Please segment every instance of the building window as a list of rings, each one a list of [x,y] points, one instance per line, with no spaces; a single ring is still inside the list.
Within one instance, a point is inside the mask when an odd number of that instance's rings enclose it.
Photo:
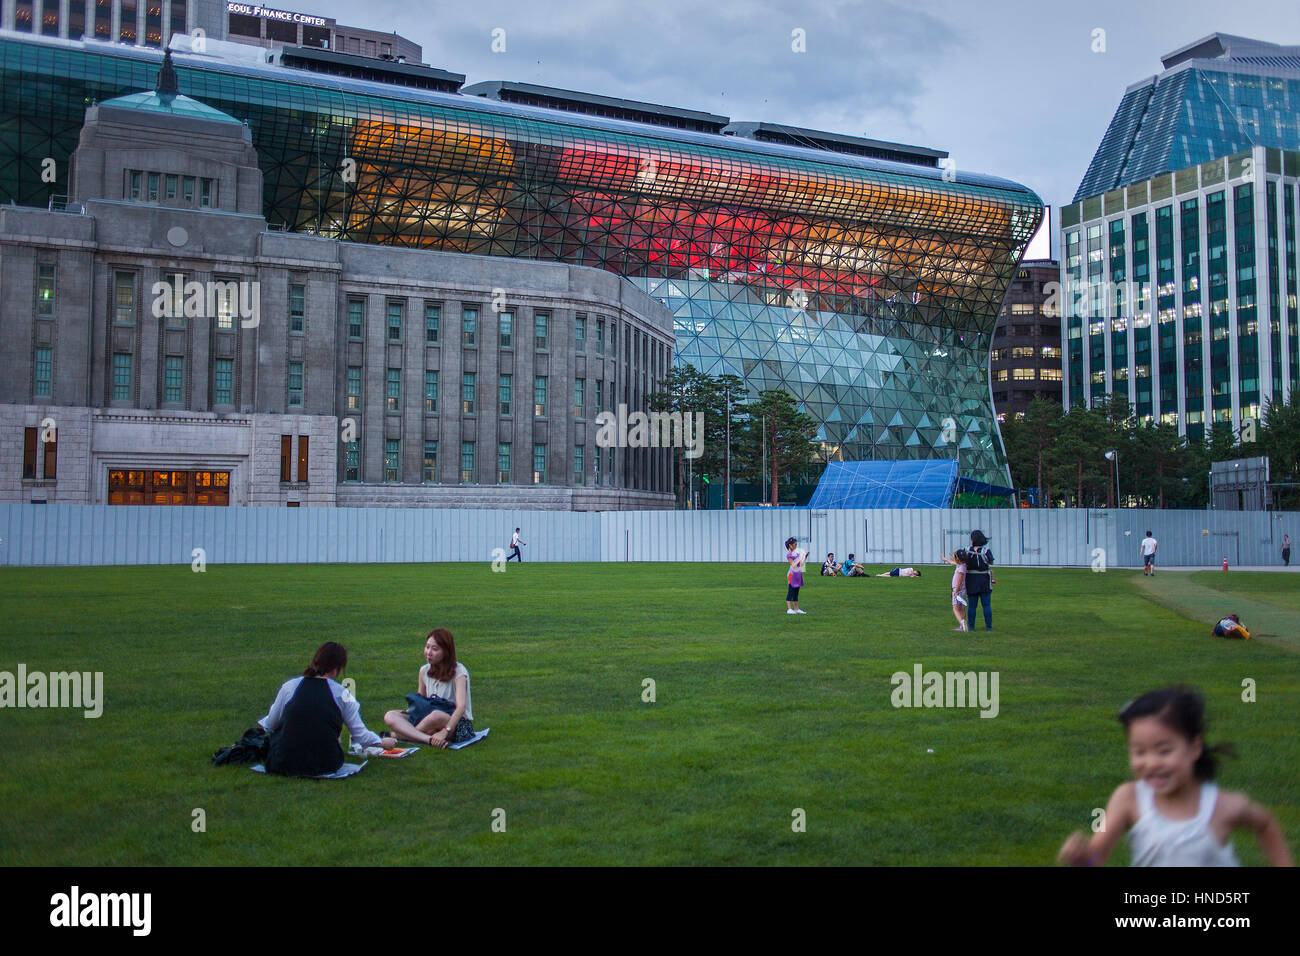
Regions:
[[[1062,370],[1058,368],[1056,369],[1039,369],[1040,379],[1046,381],[1054,381],[1058,382],[1062,381]],[[1127,369],[1123,370],[1127,373]],[[1117,376],[1118,378],[1118,369]]]
[[[56,288],[55,266],[51,264],[40,264],[38,268],[37,293],[37,315],[43,317],[50,317],[54,316]]]
[[[585,476],[584,454],[585,450],[583,446],[575,446],[573,458],[574,478],[574,483],[578,485],[584,484]]]
[[[135,290],[135,277],[133,273],[119,271],[114,273],[114,321],[120,324],[134,324],[136,311]]]
[[[195,177],[184,177],[182,184],[182,197],[185,203],[189,204],[193,204],[194,200],[195,182]]]
[[[615,449],[611,447],[607,452],[608,466],[606,472],[606,484],[612,486],[615,482]]]
[[[1034,355],[1034,351],[1033,347],[1027,346],[1021,347],[1014,347],[1011,351],[1012,358],[1032,358]]]
[[[426,333],[426,343],[431,344],[437,344],[439,339],[440,305],[426,302],[425,309]]]
[[[460,474],[461,483],[474,483],[474,462],[475,446],[473,442],[463,441],[461,445],[461,451]]]
[[[502,312],[500,315],[500,321],[499,325],[500,333],[500,338],[499,343],[501,348],[512,348],[513,313],[509,312]]]
[[[575,316],[575,351],[580,352],[585,352],[586,331],[587,321],[586,317],[582,315]]]
[[[585,379],[575,379],[574,384],[574,417],[580,419],[584,418],[585,400]]]
[[[142,198],[143,186],[143,173],[140,171],[133,170],[129,172],[129,198],[133,201],[138,201]]]
[[[362,384],[362,368],[357,366],[349,366],[346,373],[346,408],[350,411],[360,410],[361,406]]]
[[[297,481],[300,483],[307,483],[309,472],[309,436],[303,435],[299,435],[298,442]]]
[[[405,302],[398,300],[387,300],[387,324],[389,341],[400,341],[402,337],[402,329],[404,318]]]
[[[386,372],[386,411],[395,412],[400,410],[401,369],[389,368]]]
[[[117,401],[129,401],[132,397],[132,375],[133,355],[124,353],[114,353],[112,360],[112,400]]]
[[[44,442],[44,452],[43,475],[44,479],[49,480],[57,479],[57,432],[52,432],[50,440]]]
[[[292,435],[281,435],[280,460],[280,482],[287,483],[291,481],[291,471]]]
[[[535,379],[534,393],[535,417],[546,417],[546,399],[547,377],[538,375]]]
[[[234,319],[237,290],[237,280],[218,280],[215,290],[216,307],[217,311],[216,326],[219,330],[231,330],[234,326]]]
[[[995,372],[994,381],[1003,382],[1007,381],[1008,375],[1006,369],[1002,369]]]
[[[38,397],[49,397],[52,393],[52,349],[48,347],[40,347],[35,350],[35,359],[34,366],[35,370],[34,393]]]
[[[1031,381],[1035,379],[1035,370],[1031,368],[1018,368],[1013,370],[1012,379],[1016,381]]]
[[[424,445],[423,468],[423,482],[428,484],[437,483],[437,456],[438,442],[431,440],[425,440]]]
[[[477,320],[478,309],[464,308],[462,319],[463,343],[465,347],[476,347]]]
[[[462,410],[463,414],[475,414],[475,381],[476,377],[474,373],[462,373]]]
[[[289,287],[289,326],[291,332],[304,332],[305,318],[305,285],[294,284]]]
[[[609,356],[617,358],[617,324],[616,320],[611,319],[609,325]]]
[[[535,348],[538,350],[544,350],[548,348],[548,335],[549,315],[546,313],[535,313]]]
[[[360,454],[359,441],[345,442],[344,482],[356,482],[360,480],[359,471],[359,464]]]
[[[160,174],[156,172],[150,172],[147,179],[148,185],[148,192],[147,197],[149,202],[157,202],[159,198]]]
[[[1041,357],[1048,359],[1061,359],[1061,351],[1060,347],[1050,346],[1043,346],[1041,349]]]
[[[365,299],[351,298],[348,301],[348,336],[352,339],[362,339],[365,313]]]
[[[400,439],[387,439],[385,443],[384,470],[384,483],[396,483],[400,481]]]
[[[425,398],[426,414],[438,413],[438,371],[434,370],[426,370],[425,383]]]
[[[228,406],[233,404],[233,359],[216,359],[214,366],[214,405]]]
[[[500,443],[498,447],[498,460],[497,464],[498,472],[498,481],[501,485],[510,483],[511,462],[511,443]]]
[[[512,375],[508,374],[503,374],[499,376],[498,388],[499,406],[499,414],[503,416],[508,416],[512,415]]]
[[[594,350],[597,356],[602,355],[604,347],[604,338],[605,320],[601,318],[596,319],[595,334],[595,345]]]
[[[602,456],[598,447],[593,456],[593,486],[599,486],[601,482],[601,464]]]
[[[34,427],[24,428],[24,444],[22,478],[26,480],[34,480],[36,476],[38,440],[39,429]]]
[[[293,407],[299,407],[303,405],[303,362],[290,362],[288,370],[288,406]]]
[[[177,404],[183,402],[184,367],[184,358],[179,356],[167,356],[165,360],[164,383],[164,402]]]
[[[176,200],[178,193],[178,176],[169,173],[165,178],[165,185],[164,198],[167,200]]]
[[[217,185],[214,179],[207,178],[200,179],[200,200],[199,204],[201,208],[211,208],[217,206]]]
[[[594,411],[598,414],[604,410],[603,403],[603,380],[597,379],[595,384],[594,405]]]
[[[535,444],[533,451],[533,480],[535,484],[541,484],[545,482],[546,472],[546,444]]]

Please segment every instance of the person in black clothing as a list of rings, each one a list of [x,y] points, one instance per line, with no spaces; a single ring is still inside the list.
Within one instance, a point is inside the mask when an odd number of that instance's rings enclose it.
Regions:
[[[965,552],[966,577],[965,582],[968,605],[966,616],[968,629],[973,631],[977,615],[977,610],[982,601],[986,631],[992,631],[991,590],[992,579],[991,569],[994,559],[992,554],[987,548],[988,540],[981,530],[973,530],[970,537],[971,548]]]
[[[394,738],[380,736],[368,730],[361,721],[358,701],[336,680],[347,664],[347,650],[336,642],[326,642],[317,651],[301,677],[292,678],[282,685],[268,714],[259,721],[260,726],[271,733],[268,756],[265,764],[267,772],[293,776],[314,776],[333,773],[342,765],[344,758],[339,739],[342,726],[346,722],[353,741],[363,746],[382,746],[388,749],[397,746]]]

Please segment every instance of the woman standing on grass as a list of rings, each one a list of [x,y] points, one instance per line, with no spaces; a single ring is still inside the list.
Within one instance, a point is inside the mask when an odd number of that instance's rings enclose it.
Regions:
[[[1229,836],[1239,828],[1253,831],[1266,858],[1274,866],[1294,865],[1276,817],[1242,793],[1219,791],[1214,782],[1218,752],[1231,748],[1205,746],[1204,700],[1190,688],[1175,686],[1142,695],[1125,707],[1118,717],[1126,731],[1130,764],[1135,780],[1121,785],[1112,795],[1105,810],[1105,826],[1089,838],[1077,831],[1063,845],[1057,861],[1077,866],[1103,866],[1124,832],[1129,831],[1133,866],[1238,866]]]
[[[457,660],[453,636],[446,628],[436,628],[428,635],[424,651],[426,662],[417,672],[417,692],[407,696],[409,706],[407,711],[391,710],[385,716],[385,722],[398,737],[442,749],[452,744],[462,742],[474,736],[468,669]]]
[[[787,574],[787,614],[806,614],[798,606],[798,593],[803,584],[803,569],[809,552],[797,550],[797,538],[791,537],[785,541],[786,557],[789,567]]]
[[[346,722],[353,741],[364,747],[379,745],[389,749],[397,743],[390,737],[381,737],[367,729],[361,721],[358,700],[336,680],[347,665],[347,650],[336,642],[326,642],[320,646],[302,675],[282,684],[268,714],[258,722],[266,730],[271,732],[266,772],[294,776],[314,776],[333,773],[343,764],[344,757],[339,738],[342,726]]]

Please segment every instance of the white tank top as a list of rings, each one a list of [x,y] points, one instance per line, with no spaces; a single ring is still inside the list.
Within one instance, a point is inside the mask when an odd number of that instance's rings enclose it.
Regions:
[[[1210,827],[1210,821],[1217,803],[1218,790],[1214,782],[1201,783],[1198,811],[1195,817],[1187,820],[1173,821],[1162,816],[1155,807],[1153,790],[1146,782],[1138,779],[1135,783],[1139,817],[1129,834],[1133,866],[1168,866],[1201,867],[1239,866],[1231,844],[1219,845]]]

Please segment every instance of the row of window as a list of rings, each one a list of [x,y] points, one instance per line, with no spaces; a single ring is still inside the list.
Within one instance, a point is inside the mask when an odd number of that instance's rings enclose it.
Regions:
[[[130,353],[113,353],[111,365],[111,401],[132,401],[134,386],[134,356]],[[163,402],[171,404],[180,404],[185,402],[185,359],[181,356],[165,356],[163,374]],[[212,402],[214,406],[234,405],[234,359],[219,358],[213,361],[213,381]],[[50,350],[37,348],[35,395],[39,397],[51,396]],[[302,362],[290,363],[290,404],[302,405]],[[293,402],[295,366],[297,367],[297,400]]]
[[[125,193],[131,201],[144,202],[175,201],[179,200],[191,205],[197,204],[198,208],[214,208],[217,204],[218,181],[212,178],[185,176],[154,171],[125,170]]]
[[[386,483],[401,483],[401,439],[385,439],[382,480]],[[459,483],[476,484],[476,442],[462,441],[460,451]],[[438,440],[425,440],[423,444],[422,484],[438,484]],[[360,482],[360,442],[352,441],[343,444],[345,482]],[[512,443],[502,442],[497,445],[497,483],[502,484],[512,483]],[[533,444],[532,467],[532,480],[535,485],[546,482],[548,446],[544,443]],[[574,446],[572,460],[574,485],[587,484],[586,468],[587,454],[584,446]],[[600,449],[594,449],[591,460],[593,465],[592,484],[600,485],[602,477]],[[605,484],[612,484],[614,471],[614,448],[606,452]],[[305,458],[300,458],[300,474],[305,472]],[[282,445],[282,481],[286,466]]]
[[[210,297],[215,309],[216,328],[233,330],[237,310],[247,305],[243,300],[242,280],[217,280],[212,283],[210,296],[205,289],[204,307]],[[137,315],[136,272],[116,270],[113,277],[113,318],[118,325],[133,325]],[[154,308],[155,314],[166,317],[169,325],[183,327],[186,314],[186,275],[167,273],[163,281],[168,287]],[[46,263],[38,265],[36,314],[41,317],[54,317],[56,305],[56,266]],[[290,332],[304,332],[306,318],[306,285],[291,282],[288,292],[288,324]],[[618,326],[616,320],[597,317],[594,323],[594,353],[617,356]],[[405,299],[389,299],[385,302],[387,341],[403,341],[407,303]],[[348,337],[357,341],[363,338],[366,315],[365,298],[350,297],[347,304]],[[442,303],[425,301],[424,306],[424,341],[428,344],[440,344]],[[465,347],[478,347],[479,308],[466,306],[462,309],[461,344]],[[534,348],[539,351],[549,350],[550,312],[534,312]],[[499,311],[498,316],[499,348],[513,348],[514,311]],[[578,312],[574,318],[574,350],[579,353],[587,352],[588,316]]]
[[[69,0],[66,28],[67,39],[80,40],[84,36],[106,41],[112,39],[112,5],[106,0]],[[119,42],[136,43],[138,29],[137,12],[143,17],[145,45],[157,47],[162,45],[164,7],[160,0],[155,0],[137,7],[135,0],[121,0]],[[56,0],[46,0],[42,10],[40,30],[41,35],[57,37],[61,35],[60,6]],[[15,7],[14,30],[21,32],[34,33],[33,0],[16,0]],[[172,0],[167,11],[170,15],[170,35],[187,33],[185,0]]]
[[[1043,346],[1036,350],[1033,346],[1016,346],[1018,347],[993,349],[991,353],[991,361],[1005,361],[1009,354],[1011,358],[1032,358],[1038,353],[1042,358],[1053,359],[1061,358],[1061,348],[1057,346]]]
[[[35,427],[24,428],[22,479],[33,480],[37,478],[39,468],[44,479],[53,480],[57,479],[57,433],[52,429],[42,436],[43,429]],[[43,464],[40,460],[43,447]],[[45,437],[46,441],[42,442],[40,437]]]
[[[345,403],[347,411],[358,411],[362,409],[363,369],[359,366],[348,366],[346,374]],[[393,412],[401,411],[402,369],[390,368],[386,370],[385,389],[385,410]],[[462,414],[476,414],[478,410],[476,373],[463,372],[461,376],[460,402]],[[497,413],[502,416],[512,416],[514,412],[513,393],[513,375],[504,373],[498,376]],[[424,409],[427,414],[436,414],[439,410],[439,370],[426,370],[424,386]],[[534,376],[533,416],[547,417],[548,376]],[[574,379],[573,411],[575,418],[585,418],[587,396],[586,379]],[[614,383],[610,381],[607,388],[603,379],[596,379],[594,397],[596,413],[603,411],[606,398],[613,406],[615,395]],[[301,363],[290,363],[291,382],[295,365],[299,366],[297,373],[301,375]],[[301,388],[299,384],[297,404],[301,404]],[[291,384],[291,406],[294,392]]]
[[[1062,382],[1062,369],[1046,368],[1037,369],[1029,368],[1018,368],[1010,370],[1010,378],[1014,381],[1029,381],[1036,380]],[[1008,369],[1000,369],[995,372],[993,381],[1000,382],[1008,381]]]

